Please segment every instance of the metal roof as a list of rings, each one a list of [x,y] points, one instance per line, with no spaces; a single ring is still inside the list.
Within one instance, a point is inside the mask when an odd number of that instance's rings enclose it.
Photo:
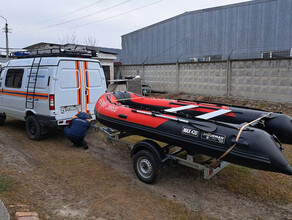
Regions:
[[[237,59],[242,59],[261,58],[264,51],[285,51],[285,57],[292,47],[292,19],[291,15],[292,7],[292,0],[259,0],[253,1],[188,12],[135,31],[122,36],[123,60],[123,64],[139,64],[168,63],[198,61]]]
[[[197,10],[192,11],[188,11],[178,15],[170,18],[142,28],[128,33],[123,35],[122,36],[122,37],[137,32],[142,31],[145,29],[159,25],[165,22],[171,21],[190,14],[196,14],[208,12],[216,10],[220,10],[230,8],[240,7],[245,6],[251,5],[265,3],[263,2],[268,2],[279,1],[277,0],[253,0],[245,2],[221,6],[209,8]]]

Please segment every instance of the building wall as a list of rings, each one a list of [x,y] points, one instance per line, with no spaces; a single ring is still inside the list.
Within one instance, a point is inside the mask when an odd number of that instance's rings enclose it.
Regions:
[[[202,10],[189,12],[183,14],[122,36],[123,59],[123,64],[162,63],[174,63],[179,59],[180,62],[189,62],[191,58],[198,58],[202,60],[204,56],[221,54],[223,60],[230,58],[234,59],[261,58],[261,51],[280,50],[292,49],[292,0],[259,0],[249,2]]]
[[[292,58],[280,59],[265,60],[261,59],[245,60],[236,60],[216,62],[190,63],[156,64],[150,65],[130,65],[120,66],[119,69],[123,77],[140,75],[142,79],[142,83],[150,85],[153,90],[164,92],[181,92],[199,95],[226,96],[240,97],[250,99],[292,103]]]
[[[110,70],[109,77],[110,80],[114,80],[114,61],[117,57],[117,55],[115,54],[109,54],[101,52],[99,52],[98,55],[98,56],[99,57],[95,58],[99,60],[102,66],[108,66]]]

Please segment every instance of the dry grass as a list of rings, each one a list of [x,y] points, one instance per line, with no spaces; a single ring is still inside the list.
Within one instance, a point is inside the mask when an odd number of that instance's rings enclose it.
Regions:
[[[230,165],[229,167],[222,171],[210,181],[205,183],[211,187],[214,185],[222,187],[232,193],[242,195],[254,201],[258,201],[263,202],[267,204],[271,204],[275,203],[283,205],[284,204],[288,204],[292,202],[292,194],[291,190],[292,184],[290,177],[282,174],[260,171],[234,165]]]
[[[0,183],[5,192],[0,194],[13,217],[15,211],[9,208],[9,204],[24,204],[29,205],[30,210],[38,212],[41,219],[87,219],[92,216],[99,217],[103,217],[107,219],[184,219],[202,219],[201,215],[191,211],[184,205],[162,197],[144,188],[145,185],[136,179],[134,180],[128,177],[122,176],[107,163],[103,160],[88,152],[81,149],[72,147],[70,143],[64,137],[62,132],[53,134],[54,136],[46,140],[39,142],[34,142],[26,139],[24,132],[21,132],[14,127],[10,129],[8,124],[7,132],[11,134],[6,136],[7,139],[14,138],[14,146],[18,146],[20,151],[26,154],[29,159],[24,163],[27,163],[25,168],[20,164],[17,163],[23,155],[17,153],[5,152],[5,157],[10,156],[11,160],[7,160],[7,164],[0,163],[0,170],[9,172]],[[19,123],[12,121],[14,125]],[[14,181],[17,184],[9,184]],[[18,132],[18,136],[13,135]],[[16,187],[8,187],[8,185],[14,186]]]
[[[0,197],[6,206],[6,207],[9,211],[10,207],[6,205],[19,204],[27,204],[28,202],[27,197],[22,194],[22,190],[25,185],[25,184],[20,182],[19,179],[15,178],[15,174],[7,169],[5,168],[7,167],[0,166],[1,173],[0,180]],[[11,220],[14,220],[14,212],[12,216],[11,214]]]
[[[292,203],[292,191],[290,190],[292,187],[292,180],[290,176],[283,174],[261,171],[240,166],[231,164],[210,180],[203,180],[207,187],[219,186],[227,190],[232,193],[245,196],[251,199],[268,204],[274,203],[281,204],[287,204]],[[292,146],[290,145],[285,148],[284,153],[288,161],[292,164]],[[124,139],[126,140],[135,143],[146,138],[139,136],[132,136]],[[207,159],[204,157],[199,157],[203,162]],[[163,147],[163,142],[159,144]]]

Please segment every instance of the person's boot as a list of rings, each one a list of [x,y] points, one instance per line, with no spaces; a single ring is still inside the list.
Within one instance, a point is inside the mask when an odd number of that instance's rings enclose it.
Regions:
[[[88,145],[86,141],[83,141],[82,143],[83,149],[88,149]]]

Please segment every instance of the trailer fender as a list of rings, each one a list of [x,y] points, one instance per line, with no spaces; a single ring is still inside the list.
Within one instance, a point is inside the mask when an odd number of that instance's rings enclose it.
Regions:
[[[131,157],[132,157],[138,152],[142,150],[147,150],[151,152],[155,157],[159,163],[162,163],[163,159],[167,158],[166,157],[166,155],[160,146],[155,142],[151,140],[144,140],[137,142],[133,147],[131,151]]]

